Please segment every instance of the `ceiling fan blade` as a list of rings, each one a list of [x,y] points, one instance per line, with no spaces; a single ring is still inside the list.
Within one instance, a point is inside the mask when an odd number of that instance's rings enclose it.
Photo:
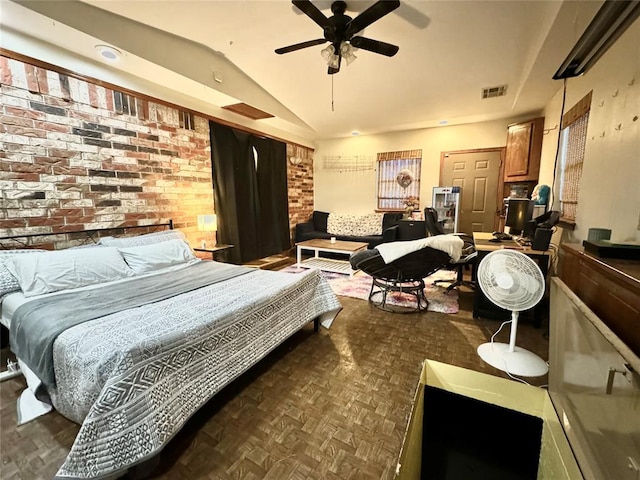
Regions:
[[[400,6],[400,0],[380,0],[377,2],[350,21],[347,27],[346,34],[347,38],[359,32],[374,22],[386,15]]]
[[[398,52],[399,48],[398,46],[376,40],[358,36],[351,38],[350,42],[353,47],[362,49],[390,57],[394,56]]]
[[[293,5],[294,5],[309,17],[323,29],[329,26],[329,22],[327,17],[314,5],[308,0],[292,0]]]
[[[323,38],[324,39],[319,39],[303,42],[296,44],[276,49],[274,53],[282,54],[291,52],[313,46],[322,44],[327,42],[327,40]]]

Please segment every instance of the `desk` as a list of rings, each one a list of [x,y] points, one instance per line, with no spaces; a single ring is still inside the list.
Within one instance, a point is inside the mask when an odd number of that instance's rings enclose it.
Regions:
[[[550,250],[541,251],[539,250],[533,250],[529,247],[523,247],[513,240],[505,240],[499,243],[490,242],[489,240],[493,238],[493,234],[486,232],[474,232],[473,237],[476,250],[478,253],[478,265],[486,255],[494,251],[504,249],[513,249],[522,252],[536,261],[546,279],[547,275],[550,255]],[[511,318],[511,312],[494,305],[483,293],[479,285],[476,285],[474,293],[473,317],[477,319],[478,317],[502,320],[507,320]],[[534,310],[534,325],[538,327],[541,325],[544,309],[537,307]]]

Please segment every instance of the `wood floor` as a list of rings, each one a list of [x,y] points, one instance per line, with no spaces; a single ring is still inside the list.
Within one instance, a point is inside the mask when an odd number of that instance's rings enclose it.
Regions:
[[[164,450],[155,466],[129,473],[126,478],[199,479],[392,479],[394,473],[422,361],[428,358],[500,376],[504,374],[483,363],[476,354],[476,347],[487,340],[500,325],[497,321],[474,320],[471,315],[472,293],[462,290],[460,301],[462,311],[454,316],[430,312],[411,315],[388,314],[362,300],[340,297],[344,308],[330,329],[314,333],[311,324],[295,335],[262,362],[206,404]],[[55,412],[16,428],[16,399],[25,385],[23,377],[0,383],[0,479],[51,479],[68,452],[79,427]],[[530,349],[546,359],[549,346],[543,331],[523,322],[518,331],[518,345]],[[540,377],[531,382],[538,385],[546,383],[546,377]],[[508,342],[508,328],[497,338]]]

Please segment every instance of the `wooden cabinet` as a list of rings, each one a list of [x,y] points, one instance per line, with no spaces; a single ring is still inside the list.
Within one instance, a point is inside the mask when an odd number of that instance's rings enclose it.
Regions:
[[[537,182],[539,173],[542,143],[542,137],[544,125],[544,118],[540,117],[529,121],[510,125],[508,129],[505,164],[504,169],[504,182],[511,182],[532,181]]]

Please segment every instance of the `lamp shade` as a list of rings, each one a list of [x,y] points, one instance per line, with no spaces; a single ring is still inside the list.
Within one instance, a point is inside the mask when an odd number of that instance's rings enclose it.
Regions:
[[[197,215],[198,225],[198,231],[217,231],[217,218],[215,214],[209,214],[205,215]]]

